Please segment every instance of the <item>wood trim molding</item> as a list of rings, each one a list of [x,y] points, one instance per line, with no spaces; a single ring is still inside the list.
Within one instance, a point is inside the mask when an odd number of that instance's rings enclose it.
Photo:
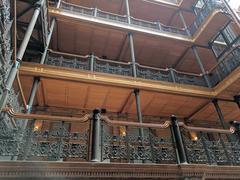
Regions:
[[[12,162],[9,161],[5,162],[0,162],[0,179],[13,178],[11,179],[22,178],[47,178],[52,179],[61,178],[73,179],[80,178],[97,179],[101,178],[108,179],[127,179],[136,178],[169,179],[169,178],[178,179],[186,177],[198,179],[198,178],[205,179],[235,179],[236,177],[240,177],[240,167],[234,166],[218,166],[208,165],[186,164],[179,165],[173,164],[140,164],[118,163],[102,163],[80,162],[28,162],[18,161]]]
[[[122,76],[103,73],[94,72],[72,69],[59,67],[47,65],[42,65],[34,63],[28,63],[24,62],[20,69],[20,75],[37,76],[47,78],[59,79],[64,80],[79,82],[92,83],[96,84],[109,85],[113,86],[126,88],[135,89],[135,88],[144,90],[151,91],[176,94],[196,97],[213,98],[215,95],[213,90],[211,89],[203,87],[199,87],[188,85],[177,84],[166,82],[161,81],[147,80],[139,78],[127,77]]]

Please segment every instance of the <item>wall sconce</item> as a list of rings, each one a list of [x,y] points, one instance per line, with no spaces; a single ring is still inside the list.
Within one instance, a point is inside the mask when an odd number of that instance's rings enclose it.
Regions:
[[[42,126],[42,121],[36,121],[34,124],[34,126],[33,131],[37,131],[41,130]]]
[[[191,140],[193,141],[197,141],[198,139],[197,133],[195,132],[190,132]]]
[[[126,135],[126,128],[124,126],[120,126],[119,130],[120,136],[125,137]]]

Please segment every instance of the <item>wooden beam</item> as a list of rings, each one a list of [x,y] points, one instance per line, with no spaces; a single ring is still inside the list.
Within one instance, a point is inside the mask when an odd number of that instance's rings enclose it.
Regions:
[[[36,76],[48,78],[58,79],[79,82],[91,83],[94,84],[109,85],[117,87],[121,87],[131,89],[136,89],[158,92],[170,93],[175,94],[188,96],[195,97],[207,98],[211,98],[215,97],[215,93],[212,89],[204,87],[197,87],[189,85],[177,84],[166,82],[161,81],[147,80],[139,78],[127,77],[116,75],[86,71],[78,70],[74,69],[62,68],[46,65],[41,65],[34,63],[23,63],[20,69],[20,74],[25,75]]]

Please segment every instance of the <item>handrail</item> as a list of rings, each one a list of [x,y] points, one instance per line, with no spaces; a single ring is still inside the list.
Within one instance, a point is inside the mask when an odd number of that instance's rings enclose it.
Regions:
[[[126,65],[130,65],[132,63],[128,62],[126,63],[124,62],[118,62],[120,61],[117,62],[113,60],[106,59],[100,58],[96,56],[94,56],[95,58],[96,59],[100,61],[113,63],[118,64]]]
[[[226,54],[222,57],[220,61],[219,60],[217,64],[216,64],[208,71],[206,72],[209,74],[215,70],[219,65],[220,64],[224,61],[225,61],[226,58],[234,51],[239,48],[240,48],[240,45],[238,45],[232,49]]]
[[[75,57],[84,58],[88,58],[89,56],[90,55],[85,55],[85,56],[74,54],[62,52],[51,50],[53,49],[48,49],[49,52],[56,54],[62,55],[65,56],[63,55],[68,56]]]
[[[185,122],[180,122],[178,123],[180,127],[182,127],[187,130],[190,131],[207,132],[218,133],[227,134],[231,134],[233,133],[229,130],[224,129],[208,128],[198,127],[188,126],[185,124],[183,123]]]
[[[169,68],[164,68],[166,69],[154,67],[143,65],[136,63],[136,65],[142,68],[150,69],[155,70],[168,72]]]
[[[170,121],[166,121],[162,124],[146,123],[131,122],[123,121],[110,120],[107,116],[101,116],[101,119],[107,123],[108,124],[114,126],[129,126],[133,127],[146,128],[154,128],[163,129],[168,128],[171,124],[171,122]]]
[[[86,114],[85,116],[81,117],[73,117],[55,116],[49,115],[33,114],[15,113],[12,108],[5,108],[7,109],[3,109],[3,111],[8,113],[11,117],[25,119],[35,119],[40,120],[57,121],[61,121],[76,122],[83,123],[88,121],[92,118],[90,114]],[[104,116],[102,114],[101,119],[102,120],[108,124],[114,126],[127,126],[143,128],[151,128],[164,129],[170,127],[171,123],[170,121],[166,121],[162,124],[148,123],[144,123],[132,122],[122,121],[112,120],[108,118],[110,117]],[[232,134],[230,130],[222,129],[211,128],[195,127],[185,125],[183,122],[178,122],[179,126],[190,131],[194,131],[209,132],[217,133]]]

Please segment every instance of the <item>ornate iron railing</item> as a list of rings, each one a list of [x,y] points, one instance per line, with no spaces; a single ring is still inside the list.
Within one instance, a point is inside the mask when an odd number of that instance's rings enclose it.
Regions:
[[[19,125],[14,128],[8,128],[3,122],[5,121],[0,121],[0,160],[27,160],[31,161],[35,160],[42,161],[88,161],[92,160],[94,152],[99,159],[94,159],[102,162],[135,163],[175,164],[181,162],[181,156],[185,153],[187,158],[187,162],[191,164],[240,165],[240,145],[239,138],[235,134],[231,134],[230,130],[217,129],[186,126],[184,123],[176,121],[174,126],[169,120],[162,124],[144,123],[111,120],[106,116],[101,115],[97,116],[87,114],[80,118],[66,117],[43,115],[15,113],[10,109],[4,111]],[[179,151],[179,144],[181,138],[185,150]],[[23,127],[21,123],[27,120],[27,126]],[[181,130],[177,130],[176,126],[179,126]],[[97,137],[97,141],[93,140]]]
[[[194,35],[207,17],[208,17],[210,13],[217,9],[222,11],[223,12],[228,12],[227,9],[224,4],[220,1],[213,0],[209,0],[205,2],[204,5],[199,12],[197,12],[195,21],[189,26],[189,30],[192,35]]]
[[[194,136],[191,135],[192,132],[182,128],[182,135],[185,147],[188,160],[189,163],[200,164],[205,164],[228,165],[240,165],[240,145],[239,138],[238,138],[231,134],[217,133],[195,132],[194,131]]]
[[[16,123],[22,124],[14,128],[10,129],[6,127],[2,120],[0,124],[1,129],[0,134],[0,159],[7,160],[26,160],[57,161],[61,160],[64,161],[73,159],[77,159],[79,161],[86,161],[88,158],[88,149],[89,139],[88,134],[89,122],[83,118],[83,122],[72,123],[61,121],[57,121],[35,120],[32,119],[27,121],[27,127],[23,129],[24,120],[16,119]]]
[[[115,21],[121,23],[128,23],[128,19],[126,15],[121,15],[108,12],[95,8],[91,8],[80,6],[62,1],[60,8],[70,11],[74,13],[78,13],[84,15],[91,16],[111,21]],[[144,28],[146,28],[159,31],[166,33],[171,33],[188,36],[187,30],[183,28],[184,29],[168,26],[164,25],[158,22],[154,22],[146,21],[141,19],[133,18],[135,17],[130,17],[130,24],[136,26]]]
[[[224,79],[232,72],[237,68],[240,66],[240,46],[238,45],[237,45],[231,49],[228,53],[219,59],[218,63],[208,72],[211,82],[211,83],[214,87],[216,85]]]
[[[95,56],[81,56],[51,51],[48,57],[46,60],[46,64],[52,65],[83,70],[88,70],[98,72],[107,73],[126,76],[132,76],[132,64],[128,63],[110,60],[99,58]],[[152,80],[172,82],[174,83],[185,84],[191,85],[206,86],[206,84],[202,76],[202,75],[192,73],[180,72],[170,68],[171,69],[154,68],[154,67],[139,65],[141,64],[136,64],[137,73],[137,77],[140,78]]]
[[[153,22],[135,18],[136,17],[130,17],[130,23],[131,25],[154,30],[160,31],[166,33],[172,33],[180,35],[189,36],[188,31],[189,28],[189,30],[191,35],[194,35],[204,21],[214,9],[219,9],[224,12],[228,12],[227,9],[222,2],[214,0],[208,0],[204,5],[201,10],[197,13],[195,21],[192,24],[188,29],[180,28],[173,27],[171,26],[167,26],[158,22]],[[74,4],[68,3],[63,1],[60,8],[71,11],[71,12],[89,16],[93,16],[97,18],[100,18],[112,21],[116,21],[122,23],[128,23],[128,17],[125,15],[121,15],[108,12],[100,10],[96,8],[91,8],[80,6]]]
[[[102,120],[101,127],[101,161],[105,162],[110,161],[114,161],[138,163],[142,162],[147,163],[176,163],[176,157],[175,150],[172,139],[171,134],[169,127],[163,127],[162,129],[146,128],[141,128],[144,133],[144,136],[139,135],[140,128],[135,127],[121,126],[120,128],[125,130],[120,131],[121,134],[112,132],[112,126],[103,121]],[[156,135],[156,132],[164,134],[161,137]]]

